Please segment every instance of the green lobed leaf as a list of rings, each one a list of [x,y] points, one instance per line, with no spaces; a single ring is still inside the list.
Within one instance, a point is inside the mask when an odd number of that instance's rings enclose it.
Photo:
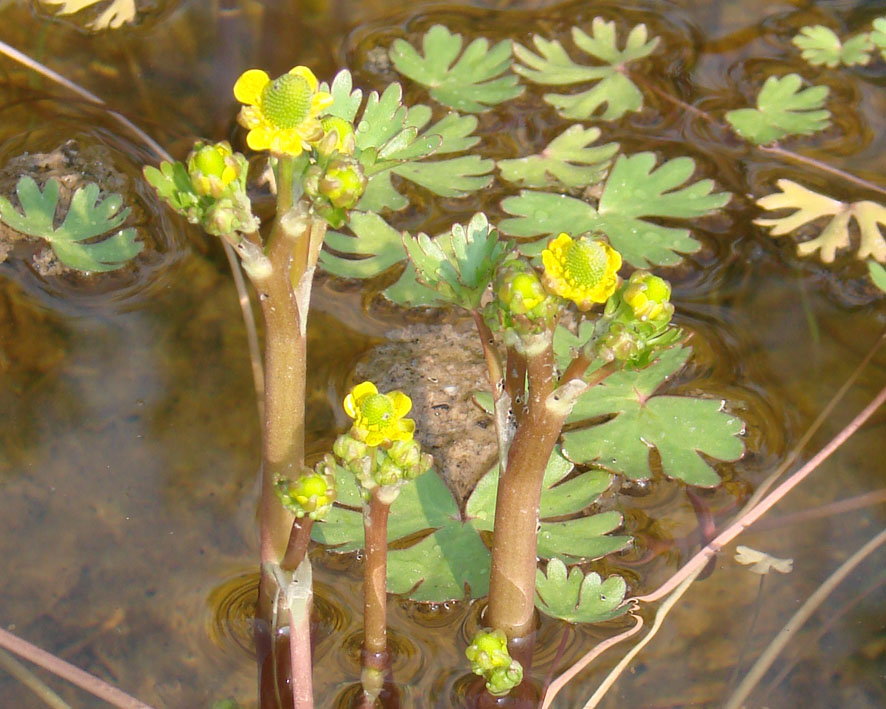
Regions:
[[[22,211],[18,211],[6,197],[0,196],[0,219],[16,231],[48,241],[59,260],[68,267],[82,271],[104,272],[118,269],[142,250],[143,244],[134,240],[137,232],[134,228],[121,229],[99,242],[88,242],[88,240],[104,235],[120,226],[129,214],[129,208],[121,209],[122,197],[112,193],[99,202],[99,186],[92,182],[79,188],[73,193],[70,204],[62,222],[58,227],[54,226],[59,193],[59,183],[54,179],[48,180],[42,192],[32,177],[22,176],[16,186],[16,192]]]
[[[514,65],[514,71],[535,83],[550,85],[561,85],[592,81],[598,82],[589,89],[576,94],[546,94],[543,99],[557,109],[562,117],[577,120],[587,120],[594,116],[607,120],[617,120],[627,112],[639,110],[644,102],[640,91],[627,75],[626,65],[651,54],[659,42],[657,37],[647,41],[647,28],[642,24],[632,27],[622,51],[617,46],[615,23],[596,16],[593,21],[590,36],[577,27],[572,28],[573,42],[583,51],[604,63],[600,66],[585,66],[575,63],[567,54],[560,43],[533,36],[533,42],[538,54],[518,44],[514,45],[514,54],[523,65]],[[605,109],[599,114],[600,108],[605,105]]]
[[[546,187],[581,188],[598,183],[603,180],[619,147],[618,142],[592,147],[587,147],[599,138],[601,131],[595,127],[586,128],[576,123],[549,143],[540,154],[514,159],[499,160],[497,165],[504,179],[522,186],[542,188]]]
[[[407,256],[403,245],[401,233],[393,228],[378,215],[371,212],[352,211],[348,225],[354,236],[334,231],[328,231],[325,240],[326,246],[340,253],[354,258],[346,258],[325,250],[320,253],[319,262],[322,268],[329,273],[340,277],[366,279],[379,275]]]
[[[847,66],[859,64],[867,64],[870,59],[870,53],[874,45],[869,35],[865,33],[856,36],[843,43],[835,32],[823,25],[803,26],[798,34],[792,39],[792,43],[802,50],[801,55],[809,64],[835,67],[841,63]]]
[[[527,237],[564,232],[578,234],[588,231],[602,231],[629,264],[643,269],[651,265],[675,265],[681,261],[680,253],[693,253],[701,247],[688,230],[647,222],[646,217],[695,218],[708,214],[724,205],[730,198],[729,193],[713,193],[714,181],[706,179],[681,187],[691,176],[695,168],[695,162],[686,156],[664,162],[655,170],[656,157],[652,152],[629,156],[619,156],[607,180],[596,210],[590,203],[563,195],[524,190],[519,196],[506,198],[502,203],[503,210],[517,217],[503,220],[499,227],[503,233],[520,237]]]
[[[319,90],[331,94],[333,98],[333,103],[325,109],[325,115],[337,116],[349,122],[353,122],[362,100],[362,90],[353,88],[352,76],[348,70],[341,70],[335,76],[331,86],[323,81],[319,86]]]
[[[869,36],[873,44],[880,52],[882,58],[886,60],[886,17],[880,17],[873,20],[872,26],[873,28]]]
[[[438,24],[431,27],[424,35],[422,41],[423,55],[404,39],[395,40],[388,54],[396,70],[414,81],[430,88],[430,95],[440,103],[454,109],[471,113],[482,112],[495,105],[514,98],[522,93],[517,77],[509,72],[512,60],[510,42],[504,39],[490,49],[488,39],[478,38],[471,42],[459,58],[463,42],[461,36]]]
[[[621,525],[622,519],[618,511],[598,514],[555,522],[541,521],[538,539],[538,555],[543,558],[566,555],[587,559],[597,558],[625,547],[631,540],[627,536],[603,536]],[[592,470],[561,482],[574,468],[556,447],[545,470],[540,507],[540,519],[544,520],[578,514],[592,504],[611,484],[612,476],[604,470]],[[471,525],[482,531],[491,531],[493,527],[499,472],[497,464],[482,477],[466,502],[465,515]]]
[[[435,602],[487,596],[491,561],[489,552],[478,534],[469,525],[455,524],[440,529],[411,547],[388,551],[387,583],[389,592],[408,594],[409,598],[418,601]]]
[[[402,485],[398,496],[391,506],[388,527],[388,543],[393,542],[413,534],[450,525],[460,519],[458,507],[451,493],[435,471],[432,470]],[[337,465],[335,473],[337,496],[336,502],[325,522],[313,525],[312,538],[316,541],[332,547],[334,552],[348,552],[363,548],[364,544],[363,517],[359,508],[363,503],[353,474]]]
[[[798,74],[790,74],[781,78],[772,75],[767,79],[757,97],[755,109],[739,109],[727,112],[726,119],[740,136],[756,144],[767,144],[790,135],[806,135],[825,129],[829,123],[830,112],[822,108],[829,91],[827,86],[814,86],[800,91],[803,80]]]
[[[479,308],[481,299],[491,281],[495,269],[508,250],[507,244],[498,238],[498,232],[490,226],[484,213],[476,213],[467,225],[454,224],[450,232],[434,239],[423,233],[414,238],[404,232],[403,242],[417,274],[418,282],[438,292],[443,300],[470,310]]]
[[[547,564],[546,574],[539,568],[536,573],[536,607],[545,614],[572,623],[592,623],[605,621],[623,614],[629,607],[623,603],[627,588],[624,579],[615,575],[608,577],[604,582],[595,571],[584,575],[578,567],[572,568],[567,576],[565,563],[553,557]]]
[[[886,269],[881,265],[872,259],[868,259],[867,263],[869,274],[873,282],[881,291],[886,292]]]
[[[621,473],[632,479],[646,479],[652,475],[648,457],[653,449],[657,451],[664,474],[694,485],[711,487],[719,484],[719,476],[700,454],[719,460],[734,461],[742,456],[745,447],[740,437],[745,427],[740,419],[723,411],[724,401],[678,396],[652,395],[667,379],[682,368],[690,353],[689,348],[677,347],[664,351],[655,362],[641,370],[623,370],[612,375],[579,398],[568,421],[574,423],[610,417],[604,422],[567,431],[563,438],[563,454],[575,462],[600,465],[613,472]]]

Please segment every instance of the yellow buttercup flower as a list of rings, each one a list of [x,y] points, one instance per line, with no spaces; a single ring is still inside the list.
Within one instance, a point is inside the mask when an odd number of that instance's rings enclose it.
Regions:
[[[269,150],[272,154],[296,156],[310,147],[310,142],[321,138],[324,130],[317,116],[334,101],[330,93],[317,91],[318,81],[308,67],[298,66],[272,81],[266,72],[256,69],[247,70],[236,81],[233,91],[237,100],[245,104],[238,117],[239,123],[248,129],[247,143],[252,150]]]
[[[561,233],[556,239],[552,240],[542,254],[544,268],[543,283],[550,292],[574,302],[583,311],[589,310],[596,303],[605,303],[616,289],[619,282],[617,273],[622,263],[621,255],[607,243],[601,239],[592,239],[584,237],[575,240],[566,233]]]
[[[394,391],[387,394],[381,394],[373,383],[366,381],[355,386],[342,403],[344,410],[354,420],[352,435],[370,446],[377,446],[386,442],[412,440],[415,428],[414,421],[403,417],[412,409],[411,399],[405,394],[399,391]]]

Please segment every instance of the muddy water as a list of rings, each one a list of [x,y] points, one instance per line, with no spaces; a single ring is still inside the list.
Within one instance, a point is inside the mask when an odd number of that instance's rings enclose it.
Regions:
[[[140,268],[98,283],[49,280],[15,259],[0,265],[0,559],[0,624],[159,707],[205,707],[228,696],[253,706],[255,681],[247,619],[255,582],[255,482],[259,437],[245,337],[230,276],[219,250],[158,207],[136,176],[149,151],[110,120],[11,62],[2,61],[0,152],[3,164],[25,152],[50,152],[70,139],[103,152],[117,174],[129,179],[158,245]],[[884,66],[831,72],[806,69],[787,41],[803,24],[826,23],[847,33],[865,28],[877,9],[861,2],[506,3],[314,2],[153,2],[138,27],[92,36],[67,21],[50,22],[21,3],[0,9],[4,38],[122,109],[179,158],[195,137],[237,138],[230,87],[243,68],[260,65],[273,72],[308,63],[324,78],[346,65],[364,88],[382,88],[392,76],[371,51],[441,21],[465,34],[525,38],[532,31],[564,39],[571,24],[585,26],[597,15],[645,23],[664,40],[647,80],[714,115],[743,104],[770,71],[796,70],[833,88],[837,115],[832,129],[792,144],[804,152],[871,180],[884,173]],[[745,196],[769,193],[776,178],[788,177],[843,198],[876,198],[801,167],[749,150],[722,129],[649,95],[647,109],[603,130],[628,153],[650,148],[665,156],[692,155],[704,174],[738,195],[723,212],[694,230],[705,247],[671,273],[680,323],[694,333],[697,358],[672,386],[677,391],[726,398],[748,423],[748,456],[722,469],[728,484],[704,496],[719,523],[774,468],[876,340],[885,319],[858,263],[847,255],[830,268],[797,260],[790,238],[773,242],[750,223],[757,213]],[[659,634],[609,695],[608,706],[712,706],[723,700],[739,655],[745,669],[800,603],[850,554],[884,525],[882,505],[745,534],[743,543],[795,561],[793,574],[760,580],[722,554],[714,574],[691,589]],[[844,583],[785,656],[798,664],[760,706],[884,706],[884,589],[878,583],[882,553]],[[309,450],[322,452],[342,422],[336,408],[356,361],[389,330],[413,317],[369,303],[353,287],[324,283],[310,327]],[[478,607],[459,603],[431,608],[393,600],[390,623],[401,706],[458,706],[470,678],[461,652],[477,622]],[[645,490],[625,489],[618,499],[639,548],[596,565],[601,572],[621,571],[637,591],[654,588],[687,559],[698,543],[693,508],[677,485],[655,479]],[[317,549],[317,706],[345,703],[359,677],[358,565]],[[880,415],[772,514],[775,518],[883,487],[884,415]],[[538,149],[561,129],[533,88],[524,100],[480,119],[489,157],[511,157]],[[883,385],[886,359],[881,353],[813,443],[821,445]],[[495,215],[504,187],[478,197],[427,209],[418,225],[430,232],[483,206]],[[560,623],[543,621],[531,678],[539,684],[551,669],[564,631]],[[567,688],[557,706],[580,706],[616,659],[613,652]],[[558,671],[613,629],[568,631]],[[0,676],[0,706],[31,708],[41,704],[5,675]],[[98,703],[52,680],[53,685],[76,708]],[[421,89],[407,87],[409,99],[427,100]]]

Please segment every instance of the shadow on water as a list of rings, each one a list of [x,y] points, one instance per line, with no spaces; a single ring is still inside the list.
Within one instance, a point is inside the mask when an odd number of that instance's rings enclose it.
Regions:
[[[0,89],[0,185],[6,193],[22,170],[21,155],[62,155],[59,170],[76,170],[125,194],[147,249],[131,269],[87,278],[43,273],[19,253],[0,265],[0,559],[0,624],[160,708],[206,707],[227,696],[254,707],[255,680],[249,619],[256,585],[255,477],[260,445],[244,331],[230,277],[219,247],[192,232],[163,208],[140,178],[140,165],[157,159],[96,108],[84,105],[6,60]],[[857,28],[876,15],[866,2],[829,3],[697,2],[495,2],[450,3],[325,0],[297,3],[222,2],[152,3],[139,25],[96,34],[15,3],[1,8],[3,38],[101,96],[181,158],[196,136],[242,142],[230,86],[244,68],[264,65],[271,73],[308,63],[322,78],[347,65],[365,89],[379,89],[396,76],[374,51],[401,36],[413,40],[436,21],[468,35],[527,40],[532,31],[567,41],[568,29],[602,14],[628,25],[644,21],[663,42],[647,81],[712,114],[746,103],[771,69],[805,71],[787,40],[805,23]],[[799,178],[824,189],[824,178],[744,147],[725,131],[649,93],[645,110],[606,127],[604,134],[628,152],[651,149],[667,157],[691,155],[703,175],[738,195],[722,213],[692,228],[703,249],[663,274],[673,282],[679,323],[692,333],[697,357],[669,386],[671,391],[723,398],[747,423],[747,457],[719,468],[727,484],[702,496],[720,525],[779,462],[878,337],[885,323],[858,262],[846,256],[831,269],[796,259],[791,239],[771,240],[750,223],[757,213],[747,194],[765,194],[777,177]],[[758,579],[722,556],[712,577],[695,585],[611,696],[608,706],[713,706],[722,699],[738,656],[753,657],[835,566],[885,522],[883,506],[768,532],[747,532],[742,543],[794,560],[794,574],[768,583],[764,604],[756,608]],[[768,697],[771,706],[882,706],[886,591],[868,567],[849,587],[838,589],[817,624],[826,631],[793,649],[799,664]],[[462,651],[479,623],[479,603],[421,605],[392,598],[389,619],[395,671],[388,707],[459,706],[476,691]],[[418,316],[364,303],[356,288],[324,282],[309,330],[308,451],[317,455],[337,434],[340,396],[357,360],[390,329]],[[695,510],[682,489],[658,476],[645,486],[625,485],[616,497],[637,546],[593,565],[602,574],[622,572],[634,593],[654,588],[699,547]],[[360,568],[354,557],[314,550],[317,600],[314,616],[317,706],[348,706],[359,678]],[[799,141],[809,153],[873,180],[885,170],[886,79],[864,68],[820,75],[846,107],[824,134]],[[773,514],[786,514],[881,487],[885,419],[882,413]],[[563,128],[534,87],[504,109],[479,116],[485,154],[496,159],[535,152]],[[495,216],[507,189],[500,185],[460,203],[423,204],[401,226],[432,233],[482,207]],[[882,384],[886,357],[881,354],[813,445],[836,432]],[[563,624],[543,618],[530,683],[537,688],[552,667],[563,632]],[[606,655],[563,693],[556,707],[581,706],[616,660]],[[618,622],[569,631],[558,672],[618,627]],[[25,709],[41,705],[5,675],[0,677],[0,705]],[[63,686],[57,690],[75,706],[86,706],[81,694]],[[407,101],[428,100],[421,87],[406,86]],[[753,637],[745,633],[752,615],[758,614]]]

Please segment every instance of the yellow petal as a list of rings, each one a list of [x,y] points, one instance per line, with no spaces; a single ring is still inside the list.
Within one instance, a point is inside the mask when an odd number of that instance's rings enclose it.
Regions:
[[[331,94],[324,92],[318,92],[312,96],[310,111],[311,115],[317,115],[333,103],[334,99]]]
[[[296,130],[288,130],[277,132],[277,138],[273,147],[273,152],[280,155],[297,156],[301,154],[304,148],[302,139]]]
[[[401,418],[407,414],[412,408],[412,401],[407,395],[399,391],[394,391],[387,395],[390,399],[393,406],[395,415],[397,418]]]
[[[308,83],[313,93],[317,90],[318,80],[310,69],[304,66],[295,66],[287,73],[304,78]]]
[[[236,99],[242,103],[249,104],[256,104],[258,101],[263,89],[270,80],[268,74],[262,70],[256,69],[250,69],[243,73],[237,80],[233,88],[233,92]]]
[[[377,446],[386,440],[386,436],[382,433],[378,432],[368,432],[363,442],[369,446]]]
[[[415,428],[415,422],[411,419],[401,419],[398,423],[399,428],[404,437],[397,439],[400,440],[412,440]]]
[[[343,402],[343,408],[346,414],[350,417],[356,419],[357,415],[357,406],[352,394],[348,394]]]
[[[260,151],[268,149],[271,145],[274,135],[274,131],[265,126],[259,126],[249,131],[246,138],[247,144],[252,150]]]

